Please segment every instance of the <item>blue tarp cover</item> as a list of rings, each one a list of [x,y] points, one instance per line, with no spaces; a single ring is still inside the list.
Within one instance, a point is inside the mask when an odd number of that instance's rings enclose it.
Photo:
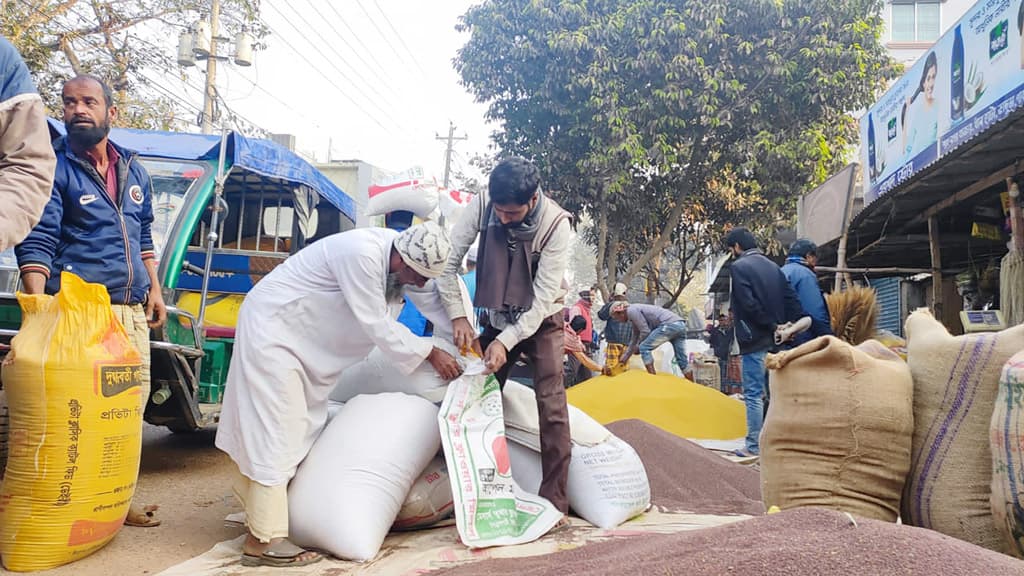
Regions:
[[[290,150],[269,140],[248,138],[234,131],[228,133],[226,157],[231,166],[292,183],[308,186],[354,221],[356,220],[356,205],[352,198],[305,160]],[[110,139],[120,146],[135,151],[144,156],[186,160],[218,160],[221,135],[170,132],[117,128],[111,128]],[[51,131],[61,135],[65,133],[63,122],[50,118]]]

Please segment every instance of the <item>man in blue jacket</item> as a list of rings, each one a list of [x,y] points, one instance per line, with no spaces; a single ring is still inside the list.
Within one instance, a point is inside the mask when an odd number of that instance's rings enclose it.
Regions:
[[[811,317],[812,323],[810,329],[797,335],[794,339],[794,345],[799,345],[820,336],[833,335],[828,308],[818,283],[814,268],[817,262],[816,246],[811,240],[803,238],[797,240],[790,246],[787,260],[781,269],[796,295],[805,314]]]
[[[145,409],[150,390],[150,358],[149,329],[161,326],[167,318],[159,284],[151,226],[153,220],[151,179],[134,153],[108,141],[110,126],[117,114],[110,88],[101,80],[92,76],[79,76],[66,82],[62,90],[63,114],[67,135],[53,142],[57,160],[51,197],[38,224],[15,250],[21,273],[24,292],[30,294],[54,294],[60,290],[60,272],[69,271],[88,281],[106,286],[115,313],[142,357],[141,409]],[[160,523],[151,517],[155,507],[133,507],[125,522],[130,525],[152,526]]]
[[[738,452],[741,456],[759,455],[759,436],[763,424],[766,384],[765,357],[774,346],[774,333],[778,325],[799,320],[803,313],[794,291],[777,265],[765,256],[758,248],[753,234],[746,228],[736,227],[726,235],[725,244],[735,258],[730,266],[731,284],[731,308],[735,322],[734,327],[742,358],[743,392],[746,408],[747,430],[745,449]]]

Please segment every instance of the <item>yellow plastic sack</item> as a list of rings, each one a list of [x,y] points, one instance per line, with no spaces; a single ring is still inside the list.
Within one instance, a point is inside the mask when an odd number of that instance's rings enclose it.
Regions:
[[[120,530],[134,493],[140,458],[143,397],[141,357],[114,316],[105,287],[86,283],[70,273],[63,273],[61,292],[55,296],[17,294],[23,313],[22,326],[3,365],[2,377],[10,408],[9,458],[0,495],[0,553],[5,568],[16,571],[43,570],[80,559],[103,547]]]

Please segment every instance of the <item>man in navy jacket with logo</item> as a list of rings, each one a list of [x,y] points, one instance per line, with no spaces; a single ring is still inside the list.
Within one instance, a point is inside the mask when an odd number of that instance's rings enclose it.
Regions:
[[[62,90],[63,114],[67,135],[54,142],[57,163],[51,197],[38,224],[16,249],[24,290],[28,294],[53,294],[60,290],[60,272],[71,272],[90,282],[106,285],[115,313],[143,358],[141,409],[148,403],[150,387],[150,359],[149,330],[160,326],[166,321],[166,310],[161,293],[151,232],[153,218],[151,180],[134,153],[108,141],[110,125],[117,115],[110,88],[100,79],[92,76],[79,76],[66,82]],[[133,507],[125,522],[131,525],[151,526],[160,523],[151,516],[156,507]]]

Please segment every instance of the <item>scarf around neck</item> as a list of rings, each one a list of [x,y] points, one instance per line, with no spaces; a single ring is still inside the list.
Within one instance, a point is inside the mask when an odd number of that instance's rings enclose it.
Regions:
[[[492,202],[487,205],[486,229],[481,233],[477,262],[477,287],[474,299],[474,306],[503,312],[511,322],[516,322],[521,315],[532,307],[534,296],[533,288],[534,264],[531,257],[533,241],[539,229],[546,202],[544,194],[538,186],[536,204],[528,213],[519,227],[509,228],[503,226],[494,212]]]

